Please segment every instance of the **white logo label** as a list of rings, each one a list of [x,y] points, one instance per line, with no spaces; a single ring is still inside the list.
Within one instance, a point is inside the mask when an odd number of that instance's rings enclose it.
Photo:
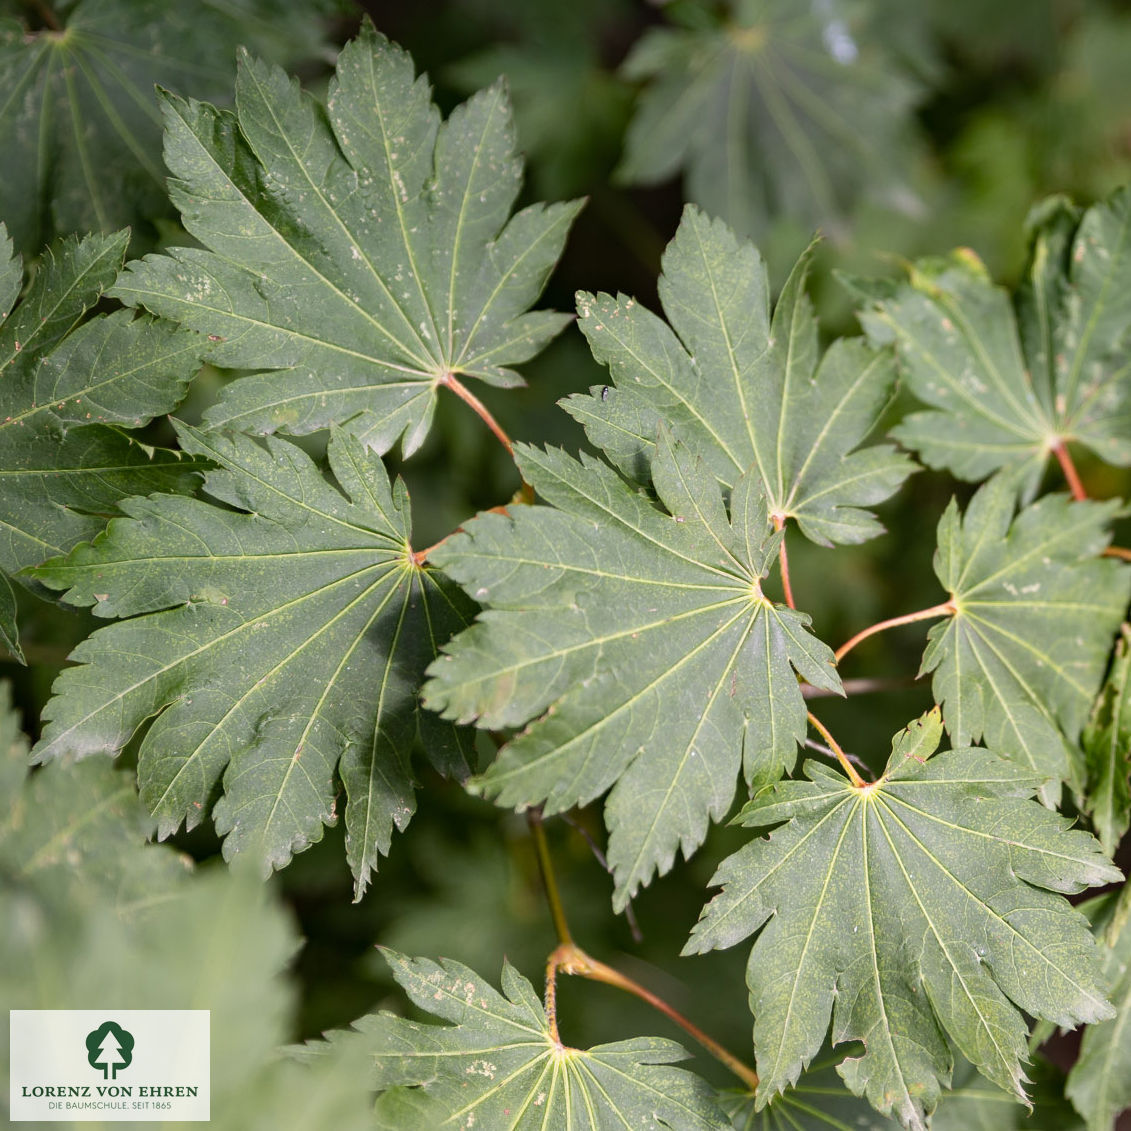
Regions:
[[[208,1121],[210,1117],[210,1013],[205,1010],[14,1010],[10,1011],[10,1117],[12,1121]]]

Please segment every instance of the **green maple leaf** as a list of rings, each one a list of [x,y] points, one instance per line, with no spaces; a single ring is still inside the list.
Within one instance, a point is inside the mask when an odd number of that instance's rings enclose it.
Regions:
[[[797,262],[770,320],[767,272],[756,249],[689,205],[664,258],[659,293],[671,326],[631,299],[581,293],[578,297],[580,324],[597,359],[609,367],[615,385],[562,403],[624,473],[644,482],[660,422],[700,456],[724,485],[732,486],[753,464],[775,519],[794,518],[808,537],[822,544],[860,542],[883,531],[866,506],[889,498],[914,467],[889,444],[853,452],[874,426],[891,393],[895,363],[888,351],[875,352],[859,340],[840,340],[820,357],[816,323],[804,286],[812,248]]]
[[[1126,885],[1111,917],[1105,925],[1104,978],[1116,1011],[1115,1018],[1091,1026],[1085,1031],[1078,1058],[1069,1075],[1066,1090],[1067,1097],[1085,1119],[1089,1131],[1113,1131],[1117,1118],[1131,1103],[1131,903]]]
[[[728,518],[715,477],[681,445],[661,434],[651,471],[665,513],[598,461],[517,446],[522,476],[553,506],[515,507],[509,516],[481,515],[434,553],[433,559],[489,610],[431,666],[425,702],[449,718],[495,728],[532,724],[506,746],[481,780],[481,788],[503,805],[543,805],[548,814],[586,803],[607,789],[608,858],[616,880],[615,906],[621,907],[638,886],[671,867],[678,847],[688,856],[701,843],[711,818],[719,819],[731,804],[740,767],[748,782],[774,780],[793,763],[806,727],[806,710],[794,671],[814,685],[840,691],[829,649],[808,632],[808,617],[765,599],[760,585],[778,548],[755,473],[736,482]]]
[[[334,1034],[333,1046],[361,1044],[369,1054],[377,1087],[383,1091],[376,1104],[377,1126],[391,1130],[406,1127],[519,1129],[552,1128],[562,1131],[596,1131],[608,1127],[649,1127],[685,1131],[729,1128],[707,1084],[690,1072],[669,1065],[689,1056],[678,1043],[656,1038],[637,1038],[581,1050],[561,1045],[530,982],[507,963],[502,972],[503,995],[461,963],[410,958],[381,947],[399,984],[420,1009],[451,1024],[416,1023],[382,1012],[355,1021],[355,1032]]]
[[[739,814],[741,823],[756,827],[783,825],[724,861],[711,882],[724,889],[706,908],[685,950],[692,953],[733,945],[758,930],[747,970],[762,1104],[791,1084],[820,1047],[831,1019],[833,1042],[864,1041],[864,1055],[846,1059],[837,1069],[851,1089],[911,1128],[922,1128],[952,1070],[951,1044],[993,1082],[1023,1100],[1027,1029],[1021,1011],[1065,1025],[1103,1020],[1113,1014],[1101,988],[1099,955],[1085,921],[1060,894],[1122,879],[1092,838],[1028,798],[1040,780],[983,749],[957,749],[931,759],[943,729],[937,707],[896,737],[882,779],[859,789],[827,766],[806,762],[807,781],[784,782],[762,792]]]
[[[21,264],[0,224],[0,569],[10,574],[64,552],[101,531],[123,497],[154,491],[190,491],[198,480],[193,462],[175,452],[152,449],[133,440],[124,429],[137,428],[176,406],[199,365],[201,342],[197,334],[124,310],[78,323],[119,273],[128,233],[65,240],[47,252],[22,301],[14,305],[22,279]],[[0,613],[4,634],[15,641],[14,602],[8,615]]]
[[[241,56],[234,113],[165,95],[166,160],[173,175],[172,193],[187,229],[205,248],[176,250],[132,265],[113,293],[127,303],[140,304],[219,339],[211,359],[219,365],[270,371],[236,379],[206,415],[210,424],[247,431],[304,433],[342,423],[377,450],[386,451],[403,432],[406,454],[424,442],[439,386],[456,373],[504,387],[522,383],[509,366],[531,358],[569,319],[547,311],[526,313],[545,283],[580,204],[533,205],[507,220],[522,179],[504,87],[498,83],[455,110],[444,125],[408,55],[387,42],[367,24],[339,58],[325,108],[306,95],[281,71]]]
[[[1109,854],[1114,854],[1131,821],[1131,685],[1131,627],[1124,625],[1110,672],[1081,739],[1085,760],[1084,807],[1096,829],[1099,840]]]
[[[908,283],[872,287],[873,302],[860,318],[874,342],[894,341],[910,389],[932,409],[908,416],[892,433],[932,467],[945,468],[964,479],[981,480],[1001,467],[1015,470],[1024,495],[1034,493],[1051,452],[1058,446],[1078,441],[1112,464],[1131,465],[1131,382],[1124,348],[1131,315],[1123,298],[1131,284],[1131,190],[1124,189],[1083,213],[1058,197],[1037,210],[1031,257],[1021,289],[1014,298],[991,282],[984,266],[969,249],[915,265]]]
[[[345,433],[332,438],[328,455],[339,491],[294,444],[272,439],[267,449],[249,437],[222,438],[178,424],[183,449],[220,465],[205,478],[205,489],[219,504],[169,495],[129,500],[103,537],[33,571],[35,577],[98,615],[131,618],[93,633],[72,655],[81,664],[62,673],[43,717],[50,722],[34,752],[37,760],[118,752],[144,722],[155,716],[137,755],[141,795],[163,835],[199,823],[216,789],[223,789],[213,815],[229,856],[245,848],[262,849],[269,864],[280,867],[335,820],[335,771],[346,787],[346,845],[359,899],[379,854],[387,852],[392,830],[405,827],[414,809],[409,753],[419,738],[436,768],[466,777],[464,740],[450,727],[416,709],[421,672],[441,642],[468,620],[468,605],[453,585],[410,559],[407,492],[399,481],[392,488],[380,460]]]
[[[943,706],[949,732],[958,746],[983,738],[997,752],[1026,764],[1034,774],[1057,781],[1079,777],[1079,757],[1074,747],[1104,675],[1113,640],[1131,595],[1131,570],[1117,560],[1096,558],[1110,541],[1105,526],[1119,508],[1117,503],[1072,502],[1064,495],[1045,496],[1013,517],[1016,496],[1010,481],[1000,475],[979,489],[961,518],[953,500],[939,523],[935,571],[957,611],[930,631],[920,671],[933,673],[934,696]],[[1060,790],[1047,784],[1042,795],[1053,801]]]
[[[306,2],[281,8],[268,0],[209,0],[189,6],[168,5],[160,0],[82,0],[49,8],[4,0],[0,7],[0,147],[6,156],[5,176],[0,183],[0,210],[22,250],[36,249],[55,236],[94,229],[108,231],[131,224],[145,224],[168,210],[164,171],[158,157],[162,117],[152,91],[158,81],[203,98],[224,98],[230,90],[236,46],[243,43],[285,58],[308,58],[319,50],[323,37],[318,17],[325,4]],[[50,11],[46,26],[36,27],[34,19]]]
[[[623,77],[647,83],[628,133],[619,176],[630,183],[656,183],[684,170],[687,196],[746,236],[763,235],[769,220],[783,214],[798,218],[805,227],[838,228],[865,187],[878,197],[900,189],[899,155],[906,152],[907,126],[916,90],[890,63],[875,67],[875,37],[853,35],[840,3],[802,7],[789,0],[734,0],[724,25],[690,30],[654,29],[640,38],[622,69]]]

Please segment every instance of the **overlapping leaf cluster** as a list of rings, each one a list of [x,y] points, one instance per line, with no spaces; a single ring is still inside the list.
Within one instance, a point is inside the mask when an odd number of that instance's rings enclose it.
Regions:
[[[1045,496],[1013,518],[1014,494],[1011,481],[1000,476],[980,488],[961,519],[953,501],[940,521],[934,569],[955,608],[954,614],[931,630],[921,670],[933,672],[933,689],[955,743],[983,740],[993,749],[1003,751],[1044,779],[1043,797],[1055,802],[1061,779],[1081,785],[1082,773],[1078,739],[1102,680],[1114,638],[1131,598],[1131,573],[1122,562],[1098,557],[1111,539],[1108,525],[1119,503],[1070,502],[1064,495]]]
[[[940,524],[936,572],[955,607],[954,615],[932,631],[922,670],[934,672],[934,693],[957,743],[981,739],[1047,777],[1041,796],[1055,803],[1061,779],[1084,791],[1086,807],[1096,811],[1108,848],[1126,784],[1117,738],[1109,737],[1108,768],[1099,766],[1101,738],[1094,730],[1080,743],[1129,595],[1127,573],[1117,562],[1092,560],[1106,548],[1119,503],[1070,503],[1060,496],[1046,496],[1013,517],[1013,497],[1030,502],[1052,455],[1080,444],[1111,463],[1127,464],[1127,401],[1131,393],[1126,348],[1131,309],[1123,298],[1131,276],[1131,194],[1125,188],[1084,212],[1057,197],[1034,210],[1031,222],[1032,253],[1022,285],[1014,296],[993,285],[982,265],[969,250],[914,265],[906,282],[859,284],[869,301],[860,318],[873,344],[893,343],[910,390],[933,407],[907,416],[892,433],[930,465],[974,481],[998,473],[974,498],[961,521],[953,503]]]
[[[811,636],[805,615],[768,600],[761,591],[790,517],[818,542],[861,541],[881,529],[865,506],[893,493],[912,466],[886,445],[855,452],[888,398],[893,374],[890,356],[858,341],[839,342],[820,358],[815,325],[803,290],[805,260],[798,266],[771,320],[765,269],[754,248],[690,206],[665,256],[661,295],[671,326],[630,299],[580,295],[581,326],[617,384],[566,403],[620,469],[655,490],[661,510],[604,463],[522,448],[517,459],[524,477],[550,505],[477,518],[433,557],[490,611],[433,666],[425,701],[448,717],[494,728],[532,724],[507,746],[482,780],[482,789],[507,804],[557,811],[587,802],[614,785],[605,807],[618,906],[656,872],[671,868],[677,848],[689,855],[731,803],[740,764],[748,785],[774,780],[792,766],[807,723],[795,672],[814,686],[839,691],[829,649]]]
[[[279,868],[336,820],[343,785],[347,852],[358,898],[414,806],[413,752],[461,780],[473,772],[471,724],[496,732],[500,753],[471,787],[509,807],[558,813],[604,796],[616,906],[695,849],[745,787],[744,823],[775,830],[730,857],[688,949],[695,952],[757,934],[748,972],[760,1089],[726,1106],[697,1078],[669,1066],[683,1051],[649,1038],[572,1051],[524,979],[507,969],[502,997],[467,969],[393,957],[399,982],[447,1027],[376,1017],[361,1025],[387,1125],[602,1126],[610,1122],[710,1128],[758,1118],[831,1038],[845,1084],[880,1112],[920,1129],[950,1080],[956,1051],[1012,1097],[1025,1099],[1026,1014],[1064,1025],[1107,1020],[1124,988],[1120,940],[1106,968],[1085,923],[1062,896],[1121,878],[1094,841],[1049,810],[1067,781],[1110,849],[1127,823],[1125,657],[1118,658],[1099,708],[1092,709],[1131,590],[1129,567],[1101,557],[1119,504],[1033,497],[1047,456],[1079,441],[1113,462],[1131,461],[1124,449],[1127,193],[1081,214],[1058,202],[1041,213],[1028,280],[1013,305],[968,257],[917,266],[908,283],[863,284],[867,336],[820,347],[801,258],[774,308],[758,251],[691,205],[663,258],[662,318],[625,296],[579,294],[580,326],[611,382],[566,402],[601,457],[515,444],[517,468],[538,500],[479,515],[426,555],[412,548],[407,493],[380,459],[399,439],[407,456],[425,440],[439,390],[469,376],[503,388],[567,319],[531,311],[578,206],[532,206],[510,217],[520,177],[502,85],[477,94],[443,123],[410,59],[367,27],[342,53],[324,106],[276,69],[242,58],[233,112],[167,94],[163,102],[174,200],[198,246],[147,257],[119,274],[124,236],[62,244],[12,310],[23,276],[9,254],[0,265],[0,346],[9,416],[0,436],[22,488],[0,496],[5,566],[118,623],[94,632],[59,679],[34,756],[42,763],[120,751],[135,739],[142,799],[163,837],[212,813],[229,855],[249,849]],[[808,730],[805,690],[843,691],[835,658],[804,611],[770,597],[792,528],[823,546],[859,543],[883,531],[872,508],[894,494],[915,465],[889,443],[862,447],[891,399],[897,367],[934,410],[908,418],[895,434],[929,463],[975,480],[1001,473],[940,521],[935,570],[946,594],[922,662],[940,706],[900,737],[877,783],[808,762],[804,780],[787,780]],[[180,454],[151,453],[122,433],[173,407],[204,351],[219,365],[242,369],[198,428],[176,424]],[[748,5],[726,49],[763,52],[784,8]],[[1098,1035],[1076,1085],[1078,1105],[1093,1068],[1108,1082],[1123,1046]],[[330,429],[325,466],[279,434]],[[137,308],[75,324],[117,277],[110,294]],[[1119,1096],[1103,1102],[1085,1114],[1099,1127]],[[955,749],[935,757],[945,719]]]
[[[564,323],[560,314],[524,312],[539,292],[578,206],[533,206],[506,222],[520,179],[504,91],[499,85],[474,97],[443,124],[410,60],[368,26],[341,54],[325,108],[274,67],[242,59],[233,113],[166,95],[166,153],[186,227],[206,245],[130,263],[113,292],[171,321],[123,312],[85,327],[32,371],[49,319],[4,328],[28,376],[20,392],[58,434],[76,415],[115,419],[128,408],[133,424],[181,384],[156,372],[157,342],[171,341],[194,364],[203,343],[216,363],[273,370],[236,379],[202,431],[178,424],[181,452],[208,465],[204,500],[156,494],[123,502],[104,537],[34,571],[35,580],[121,623],[94,633],[73,655],[80,665],[61,675],[35,755],[39,761],[117,752],[146,727],[137,758],[141,793],[163,837],[212,813],[228,856],[251,847],[279,868],[338,819],[339,780],[345,791],[346,849],[360,899],[377,859],[414,812],[413,750],[421,745],[434,768],[462,779],[469,774],[469,737],[418,708],[422,672],[441,644],[470,618],[471,604],[439,571],[421,565],[411,546],[407,492],[391,481],[378,455],[407,428],[409,451],[423,441],[438,388],[458,370],[504,386],[521,380],[504,366],[529,356]],[[304,450],[283,440],[223,434],[219,424],[266,432],[334,427],[327,454],[332,483]],[[19,310],[32,319],[61,286],[45,271]],[[105,514],[43,551],[15,563],[28,566],[102,529]],[[136,477],[114,497],[166,488]],[[116,273],[117,259],[87,287],[94,298]],[[122,239],[91,245],[121,257]]]
[[[953,1047],[1008,1093],[1024,1097],[1025,1012],[1069,1025],[1108,1017],[1093,939],[1059,894],[1120,878],[1096,845],[1024,795],[1054,802],[1065,779],[1081,787],[1083,759],[1077,746],[1131,591],[1128,567],[1100,557],[1118,506],[1049,496],[1017,512],[1017,478],[1002,476],[984,486],[961,515],[953,503],[941,520],[935,570],[947,594],[924,656],[957,751],[927,764],[942,732],[939,710],[901,741],[880,784],[860,785],[813,764],[809,782],[765,787],[790,768],[805,725],[792,668],[815,686],[838,687],[826,653],[796,611],[766,602],[762,589],[789,519],[819,543],[861,541],[881,529],[866,507],[892,494],[911,468],[906,458],[885,445],[855,451],[888,400],[894,365],[882,342],[838,341],[821,358],[803,289],[804,259],[770,315],[763,269],[754,249],[689,207],[665,258],[660,290],[668,324],[627,298],[579,296],[581,326],[614,382],[566,404],[616,466],[523,447],[517,462],[545,505],[476,518],[437,552],[437,560],[487,609],[432,668],[425,702],[453,718],[495,728],[523,726],[478,784],[502,803],[557,812],[611,789],[605,806],[617,905],[701,839],[708,820],[730,804],[740,749],[754,800],[745,812],[761,825],[794,818],[789,834],[754,844],[719,873],[726,887],[691,946],[729,945],[774,915],[750,962],[761,1102],[794,1083],[833,1025],[833,1041],[863,1040],[865,1053],[839,1066],[850,1089],[909,1126],[922,1127],[950,1078]],[[785,643],[749,649],[775,623],[807,643],[800,655]],[[821,662],[818,680],[800,661]],[[992,751],[964,749],[983,737]]]
[[[731,803],[740,766],[748,782],[774,780],[792,763],[807,722],[795,671],[816,686],[839,690],[830,651],[808,632],[808,618],[769,601],[760,589],[777,546],[757,476],[748,475],[736,484],[728,517],[717,481],[686,449],[661,433],[651,468],[662,510],[634,491],[605,464],[552,451],[520,448],[517,459],[524,476],[553,507],[524,507],[506,516],[480,516],[437,552],[435,560],[491,610],[434,665],[425,700],[449,717],[494,728],[511,727],[544,715],[506,746],[482,781],[482,788],[509,806],[542,803],[546,812],[559,812],[611,790],[606,809],[618,904],[672,862],[678,846],[688,855],[702,842],[709,818],[719,819]]]
[[[1031,499],[1052,451],[1068,442],[1083,444],[1109,463],[1131,464],[1131,393],[1126,346],[1131,310],[1125,296],[1131,283],[1131,190],[1123,189],[1084,212],[1059,197],[1044,203],[1030,217],[1032,246],[1023,284],[1014,297],[992,283],[984,266],[969,249],[916,264],[907,283],[865,288],[873,300],[860,317],[873,342],[894,341],[911,390],[932,408],[906,416],[893,433],[932,467],[945,468],[961,478],[977,481],[1004,467],[1016,475],[1023,497]]]
[[[175,325],[122,311],[79,322],[117,277],[125,253],[127,233],[66,240],[49,249],[21,300],[22,263],[0,223],[0,635],[18,655],[14,600],[7,577],[69,549],[100,532],[123,498],[150,491],[190,491],[198,480],[192,460],[174,451],[153,450],[128,434],[177,406],[202,354],[200,336]]]

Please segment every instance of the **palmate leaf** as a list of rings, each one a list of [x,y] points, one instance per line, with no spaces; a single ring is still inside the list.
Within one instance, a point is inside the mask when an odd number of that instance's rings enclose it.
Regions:
[[[63,671],[43,718],[50,721],[33,753],[39,761],[120,750],[147,718],[156,717],[139,749],[138,774],[142,799],[158,819],[160,836],[199,823],[218,788],[214,818],[229,857],[243,848],[262,849],[269,863],[280,868],[335,820],[335,771],[346,787],[347,850],[359,898],[394,829],[405,827],[414,809],[409,753],[419,738],[437,769],[466,777],[465,741],[453,728],[417,711],[420,675],[441,642],[469,619],[469,606],[458,590],[433,570],[420,568],[410,559],[407,494],[400,481],[392,488],[381,461],[345,433],[332,438],[328,458],[339,488],[326,481],[306,454],[288,442],[218,437],[178,424],[183,449],[220,466],[205,479],[205,488],[221,505],[171,495],[129,500],[104,537],[34,571],[34,576],[99,615],[132,618],[93,633],[72,655],[82,665]]]
[[[199,364],[203,343],[197,334],[123,310],[76,325],[118,275],[128,233],[65,240],[47,252],[22,301],[14,305],[22,278],[21,264],[0,224],[0,570],[10,574],[64,552],[101,531],[123,497],[149,492],[192,490],[198,479],[193,462],[172,451],[156,450],[136,442],[123,429],[137,428],[177,406]],[[14,636],[14,621],[5,629]]]
[[[0,146],[6,157],[4,178],[0,179],[0,218],[6,219],[21,249],[34,250],[58,235],[94,229],[109,230],[150,220],[168,209],[163,170],[156,155],[162,124],[153,91],[156,81],[203,98],[223,98],[230,90],[236,46],[242,43],[289,60],[317,53],[324,38],[318,17],[327,4],[307,1],[281,7],[270,0],[206,0],[189,6],[169,5],[160,0],[85,0],[49,8],[3,0],[0,11]],[[34,26],[45,10],[50,13],[46,27]]]
[[[64,241],[48,254],[23,301],[0,324],[0,566],[10,573],[66,551],[99,532],[123,496],[195,485],[194,465],[174,452],[154,451],[134,442],[120,429],[138,427],[176,406],[199,364],[202,344],[197,334],[123,310],[73,327],[116,276],[126,247],[125,232],[113,236]]]
[[[979,489],[961,518],[953,500],[939,523],[935,571],[957,611],[931,628],[921,670],[934,673],[933,688],[955,745],[964,745],[983,738],[992,749],[1027,766],[1034,775],[1054,780],[1041,791],[1046,800],[1056,800],[1060,779],[1078,781],[1080,768],[1075,745],[1104,675],[1112,643],[1131,595],[1131,569],[1116,560],[1097,557],[1109,542],[1106,525],[1119,508],[1117,503],[1072,502],[1064,495],[1047,495],[1014,516],[1015,493],[1009,480],[1000,475]]]
[[[382,38],[367,24],[339,58],[325,108],[306,95],[283,72],[242,56],[237,79],[235,114],[165,95],[166,160],[173,175],[171,190],[186,227],[205,249],[180,249],[133,264],[112,293],[129,304],[139,304],[219,339],[211,359],[223,366],[271,371],[233,381],[206,416],[210,424],[248,431],[305,433],[339,423],[383,453],[403,434],[406,454],[424,442],[440,382],[456,373],[504,387],[522,383],[509,366],[531,358],[569,319],[546,311],[526,313],[545,283],[580,204],[534,205],[507,219],[520,186],[521,162],[515,157],[506,92],[499,83],[460,106],[442,126],[424,79],[416,79],[409,56]]]
[[[1081,739],[1085,760],[1084,809],[1090,817],[1106,852],[1114,854],[1131,821],[1131,682],[1131,627],[1124,624],[1110,672]]]
[[[1066,1092],[1073,1105],[1085,1117],[1088,1131],[1112,1131],[1117,1116],[1131,1104],[1131,899],[1125,886],[1114,913],[1105,930],[1104,975],[1109,994],[1115,1006],[1116,1017],[1090,1027],[1085,1031],[1078,1058],[1069,1075]]]
[[[1055,446],[1078,441],[1112,464],[1131,465],[1131,373],[1123,346],[1131,320],[1131,308],[1122,300],[1131,284],[1131,190],[1123,189],[1083,213],[1057,197],[1037,212],[1031,256],[1023,285],[1014,299],[992,283],[983,265],[969,249],[915,265],[908,283],[873,288],[873,303],[860,317],[873,342],[894,341],[911,390],[932,409],[908,416],[892,433],[932,467],[945,468],[964,479],[981,480],[1001,467],[1015,470],[1024,496],[1031,496]]]
[[[1100,986],[1099,954],[1084,919],[1059,895],[1122,879],[1092,838],[1028,798],[1040,780],[983,749],[959,749],[931,758],[942,734],[937,707],[897,736],[882,779],[859,789],[827,766],[806,762],[807,781],[782,782],[756,796],[739,815],[751,827],[783,826],[725,860],[711,882],[724,889],[706,908],[685,950],[691,953],[728,946],[759,930],[747,971],[762,1104],[791,1084],[820,1047],[832,1018],[832,1040],[863,1040],[864,1055],[847,1058],[838,1069],[850,1088],[909,1127],[921,1128],[952,1071],[952,1044],[988,1078],[1022,1099],[1027,1029],[1020,1011],[1064,1025],[1103,1020],[1113,1014]]]
[[[806,228],[839,229],[864,188],[877,198],[901,189],[900,155],[907,152],[908,123],[916,89],[890,62],[878,59],[874,35],[855,36],[846,21],[847,4],[800,5],[788,0],[731,0],[726,24],[697,30],[655,29],[641,37],[622,69],[623,76],[648,83],[629,129],[619,176],[630,183],[655,183],[685,170],[687,197],[747,237],[764,235],[768,221],[782,214],[798,218]]]
[[[666,514],[596,460],[517,446],[521,474],[551,506],[515,507],[509,516],[480,515],[432,555],[487,611],[432,664],[424,701],[446,717],[496,729],[534,722],[506,746],[481,780],[481,788],[501,804],[525,807],[541,803],[548,814],[588,802],[612,786],[605,811],[618,908],[657,871],[670,870],[678,847],[688,856],[702,842],[710,819],[719,819],[731,804],[740,767],[748,782],[773,781],[792,764],[806,727],[806,711],[795,672],[813,684],[840,692],[830,650],[808,632],[808,617],[764,598],[760,584],[778,547],[755,474],[736,482],[729,519],[715,477],[683,447],[662,433],[653,462],[653,480]]]
[[[795,519],[806,536],[822,544],[860,542],[883,531],[866,506],[889,498],[914,467],[889,444],[853,451],[874,426],[891,393],[895,362],[888,351],[873,351],[860,340],[839,340],[820,358],[815,318],[804,288],[812,248],[797,262],[770,320],[767,272],[756,249],[690,205],[664,255],[659,294],[671,327],[631,298],[578,295],[580,325],[597,359],[608,366],[615,386],[568,398],[562,403],[623,472],[645,483],[658,427],[662,421],[729,487],[754,465],[773,517]]]
[[[582,1050],[563,1046],[551,1030],[544,1008],[529,982],[508,963],[502,971],[502,995],[462,963],[409,958],[382,947],[398,983],[419,1008],[451,1024],[441,1025],[408,1021],[384,1012],[354,1022],[355,1032],[333,1034],[332,1046],[361,1044],[369,1054],[377,1087],[382,1091],[376,1106],[377,1126],[393,1131],[405,1128],[489,1128],[493,1131],[600,1131],[612,1127],[669,1129],[673,1131],[725,1131],[729,1126],[707,1084],[690,1072],[669,1066],[689,1055],[676,1042],[655,1038],[636,1038]]]

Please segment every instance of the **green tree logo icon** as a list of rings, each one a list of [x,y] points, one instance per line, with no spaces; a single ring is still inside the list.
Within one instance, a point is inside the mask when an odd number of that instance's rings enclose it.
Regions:
[[[112,1021],[106,1021],[86,1036],[85,1042],[88,1052],[87,1060],[92,1067],[102,1069],[105,1079],[116,1079],[118,1070],[128,1067],[132,1060],[132,1052],[135,1042],[133,1035]]]

